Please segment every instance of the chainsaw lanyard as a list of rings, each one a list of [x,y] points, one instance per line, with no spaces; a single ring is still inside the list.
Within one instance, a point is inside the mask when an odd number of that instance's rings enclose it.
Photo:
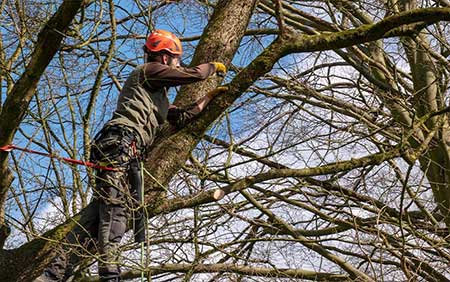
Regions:
[[[43,156],[60,160],[64,162],[77,165],[81,165],[92,168],[97,169],[109,171],[118,171],[122,169],[114,167],[100,165],[90,162],[64,157],[58,156],[58,155],[41,152],[25,148],[19,147],[15,145],[11,144],[4,146],[0,147],[0,151],[9,152],[13,150],[18,150],[29,153]]]

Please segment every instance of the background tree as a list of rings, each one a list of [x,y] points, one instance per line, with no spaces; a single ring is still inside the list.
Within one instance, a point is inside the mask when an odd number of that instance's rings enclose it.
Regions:
[[[150,236],[145,261],[140,260],[138,247],[129,238],[123,244],[124,279],[140,277],[142,270],[156,281],[277,281],[281,280],[364,281],[450,281],[448,242],[450,226],[448,89],[448,26],[450,7],[448,1],[236,1],[180,1],[120,2],[112,1],[65,1],[59,4],[44,5],[39,2],[3,1],[1,7],[1,91],[0,146],[14,143],[54,154],[87,159],[90,140],[110,115],[123,82],[130,70],[142,61],[141,47],[151,27],[170,29],[182,37],[186,51],[185,60],[194,65],[201,62],[224,61],[231,69],[225,81],[214,79],[174,91],[170,94],[176,105],[187,104],[222,83],[227,83],[230,90],[213,101],[205,112],[184,129],[172,134],[162,132],[146,163],[146,185]],[[91,172],[82,167],[70,167],[59,162],[15,152],[0,154],[1,241],[5,248],[0,254],[0,276],[7,281],[32,281],[42,270],[65,235],[77,224],[84,207],[89,204]],[[89,267],[95,257],[95,250],[75,248],[81,266],[76,281],[96,281],[95,267]],[[219,187],[225,191],[226,197],[216,203],[211,193]],[[6,225],[13,229],[8,238]]]

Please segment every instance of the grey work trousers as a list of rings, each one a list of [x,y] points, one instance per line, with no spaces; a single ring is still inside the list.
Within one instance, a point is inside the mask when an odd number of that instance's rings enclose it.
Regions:
[[[56,281],[65,281],[73,274],[73,267],[79,263],[83,257],[89,256],[98,253],[98,268],[101,279],[117,278],[120,274],[119,261],[119,244],[127,228],[127,224],[131,214],[132,207],[135,207],[133,193],[130,189],[128,171],[129,161],[139,152],[133,152],[131,144],[134,140],[137,144],[136,148],[139,149],[139,143],[132,132],[121,128],[114,127],[105,129],[96,137],[91,152],[92,161],[97,163],[110,164],[116,167],[126,168],[122,171],[97,170],[96,175],[96,183],[92,202],[83,210],[79,224],[66,238],[68,245],[58,255],[46,269],[46,273]]]

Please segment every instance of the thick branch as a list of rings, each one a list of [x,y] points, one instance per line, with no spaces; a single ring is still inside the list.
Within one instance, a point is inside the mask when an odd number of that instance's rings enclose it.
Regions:
[[[158,275],[166,273],[185,273],[191,271],[195,273],[204,273],[227,272],[239,274],[248,276],[280,278],[301,279],[317,281],[351,281],[347,275],[318,272],[300,269],[290,269],[268,268],[234,265],[236,264],[222,264],[200,264],[194,266],[190,264],[164,264],[160,266],[152,267],[147,270],[148,274],[153,275]],[[138,271],[131,271],[123,274],[122,279],[131,279],[140,277],[141,273]],[[88,282],[94,282],[99,281],[98,277],[85,281]]]
[[[323,33],[319,35],[302,35],[294,33],[290,34],[291,40],[287,41],[286,52],[288,53],[309,52],[318,51],[333,50],[352,46],[385,38],[405,35],[405,29],[408,33],[412,30],[402,28],[402,26],[421,23],[418,27],[422,28],[426,25],[430,25],[437,22],[450,20],[450,8],[424,8],[412,10],[392,16],[386,18],[374,24],[368,25],[363,25],[357,28],[344,31],[328,33]]]

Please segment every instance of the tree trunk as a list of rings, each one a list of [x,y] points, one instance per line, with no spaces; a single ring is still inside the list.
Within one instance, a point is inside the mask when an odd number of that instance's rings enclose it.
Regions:
[[[191,65],[195,65],[206,62],[215,61],[219,61],[228,66],[233,58],[238,48],[244,34],[253,11],[256,5],[257,1],[222,0],[217,3],[215,10],[208,24],[203,33],[200,41],[193,58]],[[145,181],[147,190],[157,189],[161,185],[165,186],[186,161],[190,153],[199,141],[200,137],[209,125],[225,110],[227,106],[207,112],[214,112],[215,116],[211,119],[205,122],[203,126],[195,125],[195,133],[193,127],[189,127],[175,134],[155,145],[149,154],[149,157],[146,163],[146,169],[152,174],[152,178],[146,177]],[[200,82],[182,87],[180,93],[176,99],[175,104],[180,105],[185,105],[190,103],[205,95],[209,91],[217,87],[221,79],[213,79]],[[151,191],[147,199],[155,205],[162,199],[160,193]],[[157,184],[153,178],[157,180]]]

